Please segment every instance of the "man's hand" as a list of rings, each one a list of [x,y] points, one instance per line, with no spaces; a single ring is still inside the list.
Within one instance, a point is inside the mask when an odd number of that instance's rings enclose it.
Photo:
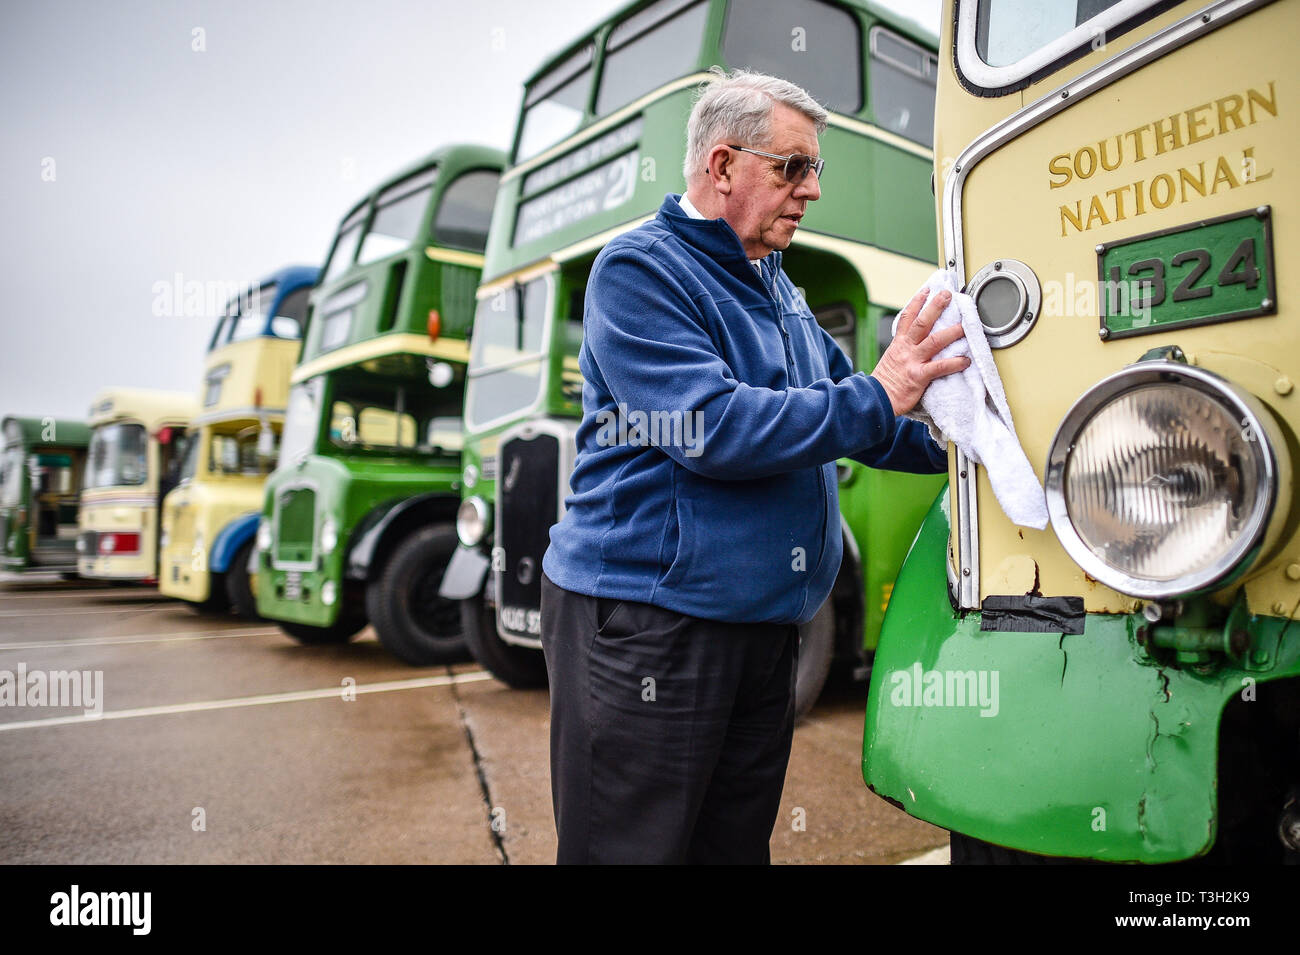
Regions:
[[[967,356],[930,361],[937,353],[964,335],[964,329],[958,324],[934,334],[930,331],[952,298],[949,292],[941,291],[926,302],[930,290],[922,288],[900,313],[896,333],[871,375],[881,383],[889,397],[895,415],[905,414],[915,406],[932,380],[964,370],[971,362]]]

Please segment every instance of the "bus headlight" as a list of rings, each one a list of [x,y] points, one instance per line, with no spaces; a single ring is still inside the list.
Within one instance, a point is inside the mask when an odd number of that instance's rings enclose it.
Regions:
[[[1269,411],[1253,396],[1206,370],[1172,361],[1141,361],[1106,378],[1078,400],[1065,417],[1050,445],[1045,484],[1051,524],[1066,551],[1088,574],[1117,591],[1140,598],[1157,599],[1211,590],[1229,583],[1256,563],[1265,545],[1279,497],[1280,473],[1289,486],[1290,472],[1283,440]]]
[[[337,590],[334,581],[330,580],[323,583],[320,593],[322,603],[326,606],[332,606],[335,602],[337,598]]]
[[[327,517],[322,525],[320,533],[320,546],[324,554],[332,553],[338,543],[338,533],[337,524],[333,517]]]
[[[467,547],[475,547],[486,537],[490,524],[490,509],[481,497],[474,496],[463,500],[458,510],[456,521],[456,529],[460,542]]]
[[[270,525],[266,518],[260,518],[256,537],[258,548],[263,551],[269,551],[272,546],[272,535]]]

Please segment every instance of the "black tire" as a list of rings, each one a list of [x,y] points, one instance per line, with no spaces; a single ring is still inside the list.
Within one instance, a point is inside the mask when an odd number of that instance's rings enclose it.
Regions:
[[[527,689],[547,686],[548,680],[544,655],[540,650],[509,644],[501,639],[496,628],[495,612],[481,597],[460,601],[462,624],[466,642],[476,661],[496,679],[514,689]]]
[[[835,644],[835,617],[832,601],[828,599],[813,619],[799,628],[800,639],[795,697],[795,720],[801,719],[810,712],[822,692],[833,663]]]
[[[441,597],[438,592],[447,564],[458,545],[457,533],[451,525],[432,525],[413,532],[395,548],[379,576],[368,585],[366,596],[366,608],[381,643],[398,659],[414,667],[468,660],[468,652],[463,634],[458,602]]]
[[[322,645],[346,643],[365,627],[366,623],[365,619],[352,616],[341,616],[335,623],[327,627],[321,627],[286,621],[276,621],[281,629],[298,642],[307,645]]]
[[[248,559],[255,543],[251,538],[235,554],[225,575],[225,590],[230,608],[237,616],[249,620],[261,620],[257,608],[254,582],[247,570]]]
[[[950,865],[1018,865],[1023,866],[1097,864],[1096,860],[1038,855],[985,842],[957,832],[950,832]]]
[[[229,607],[223,574],[211,573],[209,578],[210,588],[210,593],[207,599],[200,601],[181,600],[195,614],[204,615],[223,614],[228,611]]]

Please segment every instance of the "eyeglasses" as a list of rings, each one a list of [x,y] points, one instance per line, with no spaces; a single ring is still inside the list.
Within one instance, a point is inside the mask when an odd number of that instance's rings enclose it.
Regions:
[[[786,180],[791,183],[800,183],[805,179],[810,171],[815,172],[819,180],[822,176],[825,163],[824,159],[797,153],[786,156],[774,154],[732,144],[728,144],[730,148],[760,156],[772,159],[784,161],[783,173]]]

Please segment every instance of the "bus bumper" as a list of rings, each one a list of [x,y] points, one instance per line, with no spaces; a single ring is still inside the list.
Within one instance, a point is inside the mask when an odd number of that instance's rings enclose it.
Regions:
[[[916,817],[981,840],[1038,854],[1155,863],[1184,859],[1203,853],[1213,844],[1218,826],[1217,778],[1220,719],[1225,705],[1236,696],[1252,700],[1256,684],[1300,674],[1300,639],[1284,633],[1285,621],[1269,617],[1244,617],[1252,648],[1238,663],[1219,656],[1219,665],[1200,669],[1163,665],[1147,656],[1137,637],[1141,616],[1087,614],[1083,634],[982,632],[980,612],[957,616],[949,599],[945,569],[949,530],[940,497],[925,520],[894,588],[873,669],[864,735],[863,774],[869,788]]]

